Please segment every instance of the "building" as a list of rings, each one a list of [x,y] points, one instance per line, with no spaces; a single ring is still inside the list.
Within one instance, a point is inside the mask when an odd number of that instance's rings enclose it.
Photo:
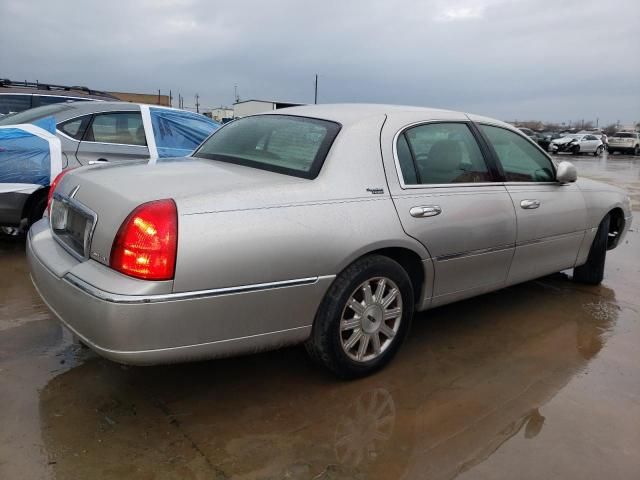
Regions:
[[[221,106],[216,108],[208,109],[203,112],[203,114],[211,119],[220,123],[224,123],[224,122],[234,118],[234,112],[233,108]]]
[[[280,102],[275,101],[251,99],[234,103],[233,107],[234,117],[237,118],[278,109],[303,105],[298,103]]]
[[[123,101],[137,103],[156,105],[165,106],[171,106],[170,101],[169,95],[153,94],[136,93],[120,92],[107,92],[111,95]]]

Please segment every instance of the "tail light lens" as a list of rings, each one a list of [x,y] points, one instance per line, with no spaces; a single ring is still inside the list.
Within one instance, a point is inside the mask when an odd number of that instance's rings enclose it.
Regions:
[[[50,215],[50,208],[53,197],[54,192],[57,186],[63,177],[65,175],[70,171],[73,169],[71,167],[70,169],[64,170],[59,173],[54,179],[49,188],[47,203],[47,211]]]
[[[174,201],[169,199],[150,202],[140,205],[125,219],[116,236],[112,248],[110,258],[110,267],[122,273],[134,277],[149,280],[169,280],[174,278],[177,243],[177,209]]]

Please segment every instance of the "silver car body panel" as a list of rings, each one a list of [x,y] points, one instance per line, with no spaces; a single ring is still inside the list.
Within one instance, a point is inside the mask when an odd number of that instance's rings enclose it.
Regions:
[[[56,242],[45,218],[32,228],[27,247],[33,279],[41,295],[60,319],[102,355],[127,363],[154,363],[250,352],[303,341],[308,337],[320,302],[336,276],[353,261],[369,253],[392,248],[410,253],[421,266],[425,280],[415,302],[418,310],[448,303],[584,263],[600,219],[613,208],[623,209],[626,232],[632,219],[629,202],[623,191],[604,184],[581,179],[574,184],[544,183],[496,183],[408,186],[403,184],[394,153],[394,141],[399,131],[416,122],[476,120],[518,131],[499,121],[439,110],[371,105],[323,105],[287,109],[286,114],[320,118],[339,122],[342,127],[317,178],[309,180],[219,161],[191,158],[80,168],[66,175],[56,191],[64,196],[75,190],[74,199],[98,213],[88,261],[75,259]],[[178,246],[175,277],[172,281],[150,282],[127,277],[107,267],[114,237],[123,220],[138,204],[164,198],[174,198],[178,212]],[[436,205],[442,210],[438,216],[416,218],[408,214],[412,207]],[[520,211],[519,202],[532,199],[540,201],[540,208]]]

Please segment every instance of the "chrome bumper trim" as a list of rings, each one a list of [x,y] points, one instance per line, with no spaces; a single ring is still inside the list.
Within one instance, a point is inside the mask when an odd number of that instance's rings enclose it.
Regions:
[[[322,276],[288,280],[231,287],[183,292],[177,292],[165,294],[143,295],[130,295],[118,294],[104,291],[86,282],[72,274],[68,273],[62,278],[67,282],[73,286],[90,295],[101,300],[113,303],[124,304],[138,304],[164,302],[228,295],[252,292],[264,290],[310,285],[314,284],[321,280],[334,278],[335,275]]]

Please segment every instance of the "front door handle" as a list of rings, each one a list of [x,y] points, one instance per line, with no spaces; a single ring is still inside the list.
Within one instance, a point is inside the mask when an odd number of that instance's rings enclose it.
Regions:
[[[535,209],[539,207],[541,202],[538,200],[530,200],[526,199],[528,200],[523,200],[520,202],[521,208],[526,209]]]
[[[429,217],[439,215],[442,211],[441,207],[436,205],[432,205],[428,206],[415,206],[411,208],[409,212],[411,216],[419,218],[424,217]]]

